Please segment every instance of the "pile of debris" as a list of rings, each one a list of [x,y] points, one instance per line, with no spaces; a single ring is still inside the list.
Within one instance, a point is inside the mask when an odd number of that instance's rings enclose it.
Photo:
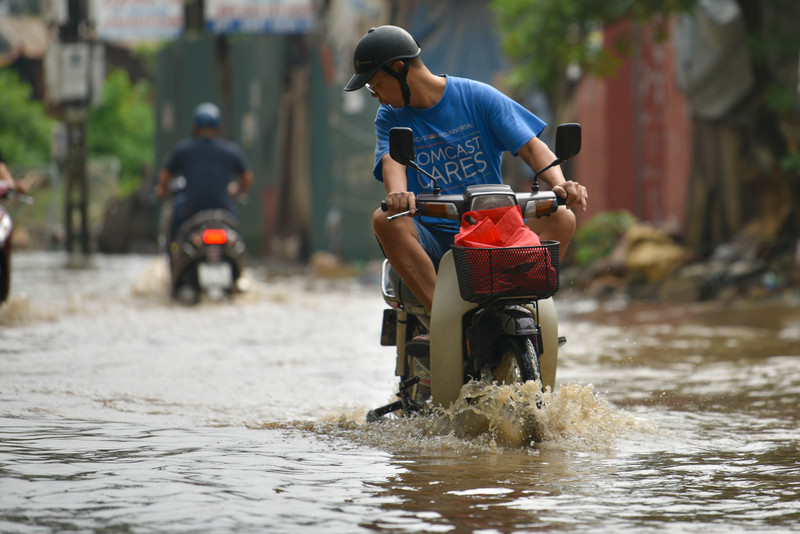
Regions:
[[[610,254],[597,260],[587,268],[566,269],[562,286],[578,289],[583,295],[598,298],[623,295],[634,299],[672,301],[698,301],[714,299],[758,298],[788,290],[800,289],[800,242],[796,238],[781,238],[775,235],[765,235],[763,225],[754,223],[744,228],[732,242],[718,246],[708,258],[700,258],[663,230],[636,222],[630,225],[619,238]]]

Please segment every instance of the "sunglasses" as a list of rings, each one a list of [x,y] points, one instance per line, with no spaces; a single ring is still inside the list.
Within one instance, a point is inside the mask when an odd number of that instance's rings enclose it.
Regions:
[[[375,94],[375,89],[382,79],[386,76],[387,72],[383,70],[383,74],[373,83],[371,84],[366,82],[365,87],[373,94]]]

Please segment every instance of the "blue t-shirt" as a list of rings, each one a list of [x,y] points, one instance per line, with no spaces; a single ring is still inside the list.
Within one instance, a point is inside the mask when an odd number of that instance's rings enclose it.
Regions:
[[[383,181],[381,158],[389,152],[389,132],[392,127],[410,127],[414,133],[414,142],[417,164],[438,179],[442,194],[461,194],[469,185],[502,183],[501,166],[503,152],[507,151],[516,156],[520,148],[543,131],[545,123],[530,111],[488,84],[448,75],[445,90],[439,102],[430,108],[420,109],[408,107],[396,108],[381,104],[375,121],[377,137],[374,172],[375,179]],[[429,178],[413,169],[407,168],[407,189],[415,194],[433,191],[433,184]],[[458,222],[449,221],[455,232],[458,228]]]
[[[174,176],[184,175],[186,182],[186,187],[182,194],[185,198],[186,216],[207,209],[225,209],[234,212],[234,204],[227,191],[228,184],[248,168],[246,161],[238,146],[233,143],[217,138],[201,138],[182,141],[175,149],[167,161],[166,168]]]

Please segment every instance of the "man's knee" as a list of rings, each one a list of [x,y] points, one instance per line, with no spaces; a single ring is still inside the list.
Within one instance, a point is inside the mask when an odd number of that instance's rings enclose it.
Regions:
[[[558,217],[557,224],[559,228],[559,233],[565,236],[571,237],[574,233],[576,229],[577,221],[575,213],[572,210],[561,207],[555,215]]]
[[[562,207],[556,212],[547,217],[535,218],[528,219],[528,226],[536,233],[548,239],[557,239],[560,237],[571,237],[576,228],[576,219],[575,215],[572,211]]]
[[[385,229],[388,221],[386,220],[387,214],[379,208],[374,211],[372,218],[372,227],[376,234],[381,234]]]

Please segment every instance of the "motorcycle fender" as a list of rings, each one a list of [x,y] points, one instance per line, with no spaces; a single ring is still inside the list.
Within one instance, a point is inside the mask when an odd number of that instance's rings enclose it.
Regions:
[[[507,334],[519,336],[531,336],[539,334],[539,328],[530,310],[523,306],[510,306],[498,311],[497,315],[499,320],[500,327],[503,332]]]
[[[540,330],[530,309],[524,306],[510,305],[505,307],[490,309],[485,316],[473,320],[473,324],[468,329],[467,334],[469,341],[470,354],[477,359],[479,366],[490,365],[495,365],[500,362],[494,360],[495,355],[492,349],[497,338],[503,335],[509,335],[517,337],[530,337],[539,341]],[[540,342],[536,352],[541,354],[541,344]]]
[[[463,316],[478,305],[461,299],[452,251],[447,251],[441,258],[434,293],[433,306],[431,316],[431,339],[430,343],[431,365],[431,392],[434,405],[446,407],[458,399],[463,384],[464,370],[463,364],[464,352],[464,333],[462,327]]]
[[[541,328],[541,338],[542,351],[540,355],[540,364],[544,386],[550,387],[553,391],[555,387],[557,364],[558,366],[558,325],[557,312],[552,298],[536,301],[535,305],[529,307],[533,312]]]

